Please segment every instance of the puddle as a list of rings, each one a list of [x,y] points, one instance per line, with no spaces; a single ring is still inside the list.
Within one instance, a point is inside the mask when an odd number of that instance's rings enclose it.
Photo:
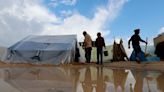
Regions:
[[[118,69],[111,69],[107,67],[97,66],[80,66],[81,67],[77,66],[73,67],[43,67],[21,68],[0,68],[0,92],[164,92],[164,73],[156,71],[142,71]]]

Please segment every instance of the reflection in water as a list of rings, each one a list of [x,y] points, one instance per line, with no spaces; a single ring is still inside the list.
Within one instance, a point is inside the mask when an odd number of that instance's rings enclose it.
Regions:
[[[162,73],[162,74],[158,76],[157,80],[157,84],[158,88],[161,92],[164,92],[164,73]]]
[[[125,88],[125,83],[127,78],[128,72],[124,72],[126,71],[123,69],[119,70],[121,69],[117,69],[113,70],[113,76],[114,80],[115,90],[117,92],[117,90],[120,86],[122,91],[123,92],[125,90],[124,86]]]
[[[144,78],[142,73],[144,72],[141,71],[134,71],[132,72],[136,81],[134,88],[134,92],[144,92],[142,91],[143,87],[143,78]]]
[[[92,83],[93,85],[91,78],[91,72],[90,67],[87,67],[85,73],[85,77],[83,83],[82,81],[82,85],[84,92],[92,92],[93,88]]]
[[[105,84],[106,80],[107,82],[108,76],[102,76],[104,75],[103,72],[103,67],[97,67],[97,80],[96,84],[97,82],[96,88],[96,92],[105,92],[106,90],[106,82]]]
[[[97,66],[72,66],[68,67],[43,67],[21,68],[0,68],[0,87],[1,91],[0,92],[164,92],[164,73],[162,73],[155,71],[139,71],[119,69],[110,69],[109,67]]]

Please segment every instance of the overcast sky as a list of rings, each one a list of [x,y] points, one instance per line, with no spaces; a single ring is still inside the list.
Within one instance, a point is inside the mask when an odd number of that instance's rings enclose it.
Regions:
[[[156,37],[159,33],[164,32],[164,11],[163,13],[164,5],[164,0],[0,0],[0,46],[9,46],[29,35],[56,35],[71,34],[75,34],[78,36],[78,40],[81,41],[83,40],[82,32],[85,30],[90,34],[93,40],[95,40],[97,32],[101,32],[105,39],[107,44],[112,44],[113,39],[117,39],[122,38],[126,44],[127,41],[133,33],[134,28],[141,28],[141,34],[140,34],[143,39],[149,38],[151,45],[153,42],[152,38]]]

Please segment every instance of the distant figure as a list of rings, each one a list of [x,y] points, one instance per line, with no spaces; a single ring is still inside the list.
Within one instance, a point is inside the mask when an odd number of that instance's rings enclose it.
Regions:
[[[103,61],[103,47],[105,47],[106,49],[104,38],[102,37],[100,32],[97,33],[97,38],[95,42],[95,45],[97,49],[97,64],[101,63],[102,65]],[[99,61],[99,59],[100,59],[100,60]]]
[[[140,41],[145,43],[146,45],[147,43],[147,42],[141,39],[139,35],[140,31],[140,29],[135,29],[134,31],[135,33],[130,39],[128,43],[129,50],[130,48],[130,44],[132,40],[132,45],[135,52],[135,57],[137,62],[140,63],[140,58],[139,60],[138,54],[141,52]]]
[[[78,47],[76,47],[75,56],[75,62],[79,62],[80,52]]]
[[[85,38],[84,37],[84,42],[83,47],[85,50],[85,54],[86,62],[89,63],[90,63],[91,59],[91,55],[92,47],[92,40],[89,34],[88,35],[86,31],[84,31],[83,34]]]

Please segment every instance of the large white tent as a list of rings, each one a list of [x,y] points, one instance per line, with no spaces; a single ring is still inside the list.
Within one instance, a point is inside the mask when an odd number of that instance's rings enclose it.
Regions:
[[[74,60],[77,43],[77,39],[76,35],[57,35],[55,36],[29,36],[13,45],[14,46],[9,47],[8,50],[6,57],[7,58],[3,61],[5,62],[10,63],[29,63],[46,64],[60,64],[69,63]]]

